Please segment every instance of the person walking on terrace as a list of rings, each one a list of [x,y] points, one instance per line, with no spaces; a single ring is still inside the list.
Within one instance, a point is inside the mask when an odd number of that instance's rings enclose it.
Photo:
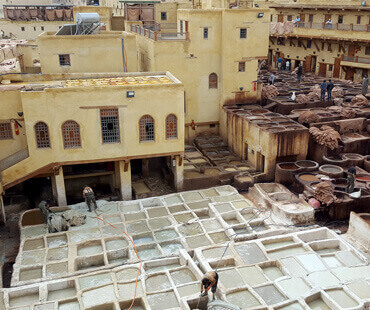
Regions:
[[[213,301],[215,298],[215,294],[217,289],[218,279],[218,275],[216,271],[211,271],[204,274],[202,279],[201,282],[201,296],[203,297],[208,295],[209,288],[210,289],[211,289],[213,297]]]
[[[95,196],[93,190],[87,185],[86,184],[83,188],[83,196],[85,199],[85,201],[90,212],[92,211],[91,207],[91,203],[95,204],[94,205],[94,210],[98,209],[97,208],[97,206]]]
[[[363,79],[362,86],[362,95],[365,96],[366,96],[368,90],[369,80],[367,75],[365,75]]]
[[[328,98],[327,98],[329,102],[332,98],[332,91],[334,87],[334,86],[333,82],[329,79],[329,83],[327,83],[327,88]]]
[[[325,101],[325,97],[328,85],[326,82],[326,80],[325,80],[321,83],[320,87],[321,91],[321,99],[319,99],[323,102]]]
[[[302,64],[300,64],[297,71],[297,79],[299,83],[301,80],[301,79],[303,72],[303,68]]]
[[[354,167],[350,167],[347,174],[347,183],[346,192],[350,194],[354,192],[355,181],[356,169]]]

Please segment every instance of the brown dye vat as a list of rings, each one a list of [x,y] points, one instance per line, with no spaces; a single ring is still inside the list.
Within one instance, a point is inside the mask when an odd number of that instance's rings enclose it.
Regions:
[[[217,169],[206,169],[205,172],[206,175],[219,175],[220,173],[221,172]]]
[[[281,126],[280,127],[278,126],[274,127],[267,128],[267,131],[272,132],[279,132],[284,130],[285,128]]]
[[[339,167],[329,166],[322,166],[321,169],[327,172],[332,173],[340,173],[342,171]]]
[[[290,170],[296,170],[300,168],[295,164],[293,163],[289,163],[287,164],[279,164],[279,165],[281,169]]]
[[[269,128],[273,126],[278,125],[275,123],[262,123],[257,125],[260,127],[267,128]]]
[[[299,176],[300,179],[307,182],[315,182],[320,181],[315,175],[311,174],[303,174]]]
[[[276,118],[271,118],[271,121],[279,122],[283,122],[288,120],[286,118],[278,117]]]
[[[25,212],[22,217],[22,221],[21,224],[23,227],[27,226],[43,224],[45,223],[44,218],[40,210],[38,209],[33,209],[35,210],[30,210]]]
[[[252,110],[251,113],[254,114],[264,114],[269,112],[269,110],[263,109],[259,109],[255,110]]]
[[[286,126],[286,129],[291,130],[295,129],[298,130],[303,128],[299,126]]]
[[[317,163],[313,161],[305,160],[300,160],[302,161],[297,161],[296,164],[297,165],[300,167],[307,168],[316,167]]]
[[[343,134],[342,136],[347,138],[351,138],[356,139],[361,138],[364,136],[354,133],[345,133],[347,134]]]
[[[357,182],[358,181],[365,182],[370,181],[370,177],[366,176],[360,176],[356,177]]]
[[[295,123],[293,122],[280,122],[279,125],[285,125],[283,126],[288,125],[295,125]]]
[[[187,178],[195,178],[200,176],[200,173],[196,171],[184,171],[184,177]]]
[[[366,223],[370,225],[370,215],[366,214],[362,214],[364,215],[360,215],[360,216]]]

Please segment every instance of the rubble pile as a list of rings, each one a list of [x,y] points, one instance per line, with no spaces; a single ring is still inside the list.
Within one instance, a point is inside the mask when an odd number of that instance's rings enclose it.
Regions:
[[[360,107],[365,107],[368,103],[368,101],[366,97],[360,94],[361,95],[357,95],[351,99],[351,106]]]
[[[342,98],[344,97],[344,92],[343,88],[339,87],[340,86],[335,86],[332,90],[332,97],[333,99]]]
[[[345,108],[341,108],[340,113],[341,117],[348,119],[351,119],[356,117],[356,110],[351,108],[347,108],[343,107]]]
[[[309,133],[310,133],[314,141],[320,145],[326,146],[332,150],[336,148],[338,148],[339,142],[340,141],[342,141],[340,134],[330,126],[323,125],[320,129],[316,127],[313,127],[309,129]]]

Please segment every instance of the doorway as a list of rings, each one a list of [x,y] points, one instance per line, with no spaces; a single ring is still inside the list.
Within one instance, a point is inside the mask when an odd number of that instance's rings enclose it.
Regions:
[[[346,80],[350,80],[353,81],[354,77],[355,70],[353,69],[355,68],[347,67],[345,73],[346,71],[345,78]]]
[[[319,63],[319,74],[317,74],[321,77],[326,77],[327,64],[323,63]]]
[[[315,72],[316,71],[317,57],[318,56],[311,56],[311,66],[310,70],[311,72]]]

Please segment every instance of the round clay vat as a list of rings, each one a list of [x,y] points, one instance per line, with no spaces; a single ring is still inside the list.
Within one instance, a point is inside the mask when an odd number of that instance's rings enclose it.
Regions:
[[[272,127],[266,128],[267,131],[272,132],[280,132],[286,129],[282,126],[274,126]]]
[[[205,175],[209,175],[207,176],[215,175],[213,176],[218,175],[222,172],[219,169],[215,168],[205,168],[204,176]]]
[[[286,120],[286,118],[280,117],[273,117],[272,116],[271,121],[278,122],[285,122]]]
[[[291,126],[286,126],[286,130],[298,130],[302,129],[302,127],[297,125],[293,125]]]
[[[193,178],[197,178],[202,176],[199,171],[194,169],[195,170],[188,170],[184,171],[184,178],[190,179]]]
[[[324,154],[323,157],[323,163],[326,164],[336,165],[337,166],[344,167],[348,165],[348,161],[347,159],[339,158],[334,158],[326,157]]]
[[[271,112],[269,113],[264,114],[265,116],[272,117],[276,117],[280,116],[280,114]]]
[[[335,187],[345,188],[347,185],[347,179],[343,178],[338,178],[331,181],[331,182],[334,186]]]
[[[254,180],[252,176],[249,175],[249,173],[242,173],[235,176],[234,177],[233,186],[239,190],[246,190],[254,184]]]
[[[275,182],[285,184],[289,184],[294,183],[295,179],[294,175],[299,172],[302,169],[293,162],[283,162],[285,163],[280,163],[276,164],[275,177]]]
[[[361,154],[351,153],[343,153],[345,154],[341,154],[341,157],[348,160],[348,165],[351,166],[355,166],[362,167],[363,165],[364,160],[364,156],[360,155]]]
[[[310,160],[299,160],[301,161],[296,161],[295,163],[298,167],[302,168],[301,172],[310,172],[315,171],[319,168],[319,164],[317,162]]]
[[[341,167],[334,165],[323,165],[319,167],[319,172],[332,178],[342,178],[343,176],[344,171]]]
[[[370,175],[366,174],[359,174],[357,175],[356,176],[356,181],[362,182],[365,183],[369,182],[370,184]]]
[[[302,182],[307,184],[318,183],[322,181],[316,177],[316,173],[309,173],[303,172],[305,173],[301,173],[295,176],[296,178],[297,179]]]
[[[279,125],[287,126],[291,125],[295,125],[297,123],[290,121],[292,122],[286,121],[284,122],[279,122]]]
[[[368,172],[370,172],[370,155],[367,155],[364,159],[364,165],[363,163],[364,169]]]

